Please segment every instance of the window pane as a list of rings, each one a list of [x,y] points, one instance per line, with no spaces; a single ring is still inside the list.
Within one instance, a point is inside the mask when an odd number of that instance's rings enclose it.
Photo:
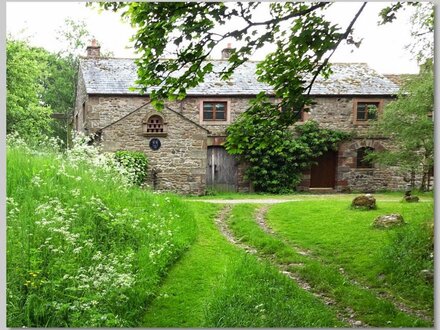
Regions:
[[[208,102],[204,102],[203,105],[203,109],[205,110],[212,111],[213,109],[213,104]]]
[[[374,149],[370,147],[362,147],[357,150],[357,168],[373,168],[373,165],[372,160],[368,159],[366,159],[366,156],[370,153],[374,151]]]
[[[370,112],[369,110],[368,114],[368,118],[369,120],[373,120],[376,119],[376,112]]]
[[[303,121],[303,110],[304,112],[303,108],[301,111],[293,110],[294,112],[294,118],[299,121]]]
[[[216,114],[216,118],[214,118],[220,120],[224,120],[226,119],[225,116],[225,112],[223,111],[217,111]]]
[[[212,111],[204,111],[203,114],[203,119],[206,120],[211,120],[213,119],[213,115]]]
[[[219,111],[224,111],[225,109],[225,103],[217,103],[216,106],[216,110]]]
[[[357,120],[366,120],[366,113],[367,112],[363,111],[358,110],[357,113]]]
[[[377,115],[377,112],[379,104],[377,103],[371,103],[367,105],[368,117],[368,119],[376,119]]]

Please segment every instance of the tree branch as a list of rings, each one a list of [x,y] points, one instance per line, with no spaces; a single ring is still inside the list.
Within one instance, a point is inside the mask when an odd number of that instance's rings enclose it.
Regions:
[[[330,59],[331,58],[342,41],[347,38],[352,31],[353,26],[364,9],[367,3],[368,2],[364,2],[354,17],[352,21],[351,21],[344,34],[342,34],[337,42],[333,48],[333,50],[329,56],[324,60],[318,68],[315,74],[310,83],[306,88],[307,91],[308,89],[307,95],[310,95],[311,90],[314,83],[318,76],[322,70],[328,63]]]

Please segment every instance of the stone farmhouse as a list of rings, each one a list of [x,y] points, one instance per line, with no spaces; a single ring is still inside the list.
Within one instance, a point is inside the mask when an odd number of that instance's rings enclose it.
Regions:
[[[249,101],[260,91],[271,93],[270,86],[259,82],[254,74],[257,62],[248,62],[239,67],[229,81],[222,81],[214,74],[207,76],[204,83],[188,91],[187,96],[183,101],[167,102],[163,112],[157,112],[149,102],[148,94],[141,95],[133,89],[137,76],[137,68],[133,59],[100,57],[100,48],[96,43],[87,48],[87,56],[81,59],[73,124],[76,131],[95,136],[105,151],[129,150],[145,152],[149,160],[149,185],[156,190],[198,195],[204,194],[207,189],[213,189],[244,192],[252,190],[252,185],[244,180],[245,165],[237,163],[234,157],[227,154],[223,146],[226,135],[225,130],[248,106]],[[404,188],[406,183],[393,169],[366,161],[364,157],[368,151],[391,147],[385,138],[367,138],[366,132],[374,116],[367,111],[370,105],[376,106],[378,116],[397,93],[399,86],[362,63],[341,63],[332,65],[333,74],[327,79],[318,76],[311,93],[314,103],[307,112],[303,112],[297,126],[310,119],[316,120],[324,128],[336,129],[354,133],[353,138],[340,144],[338,152],[331,151],[317,159],[317,163],[304,173],[303,180],[297,189],[307,191],[362,191],[395,190]],[[226,63],[223,59],[211,61],[219,71]],[[228,47],[221,54],[228,55]]]

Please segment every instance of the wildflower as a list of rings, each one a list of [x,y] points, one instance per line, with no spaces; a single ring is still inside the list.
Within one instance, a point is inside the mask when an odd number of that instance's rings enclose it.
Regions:
[[[73,250],[74,255],[75,254],[79,254],[81,251],[83,247],[81,246],[77,247]]]
[[[40,176],[36,175],[31,179],[31,183],[37,187],[40,187],[43,182],[43,181]]]

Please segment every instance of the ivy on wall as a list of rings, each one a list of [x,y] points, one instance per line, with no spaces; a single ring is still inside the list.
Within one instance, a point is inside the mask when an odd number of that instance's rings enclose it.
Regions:
[[[292,192],[301,180],[301,173],[313,163],[315,159],[329,150],[336,150],[339,142],[348,138],[349,134],[343,132],[320,128],[316,121],[308,121],[303,124],[291,127],[292,120],[285,120],[285,114],[275,105],[269,101],[265,102],[256,102],[231,125],[227,129],[228,134],[225,145],[227,152],[238,156],[240,161],[249,165],[245,173],[245,178],[253,183],[255,190],[259,192],[280,193]]]

